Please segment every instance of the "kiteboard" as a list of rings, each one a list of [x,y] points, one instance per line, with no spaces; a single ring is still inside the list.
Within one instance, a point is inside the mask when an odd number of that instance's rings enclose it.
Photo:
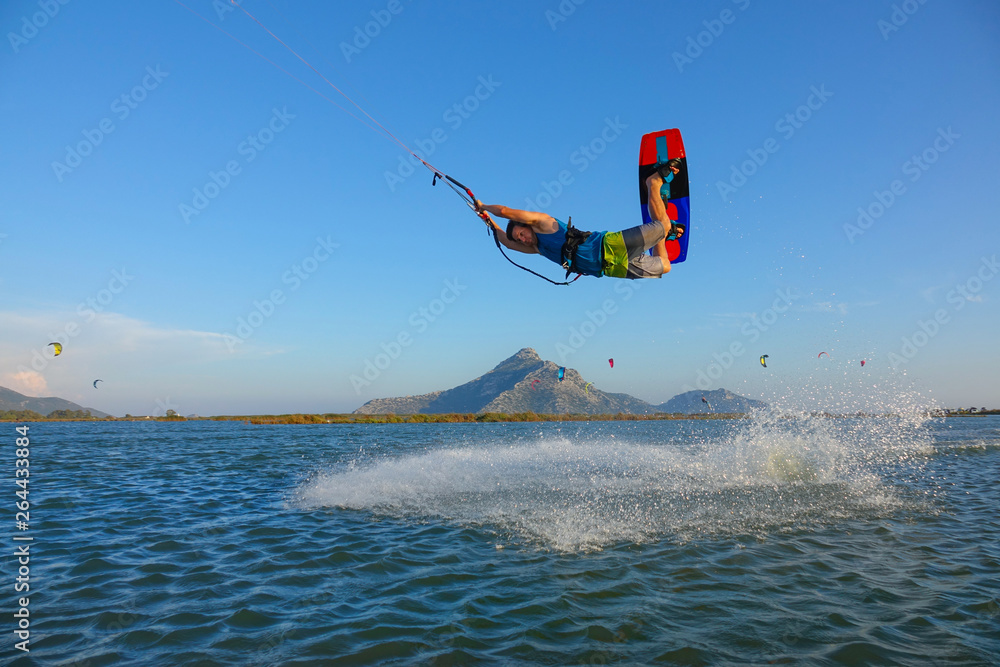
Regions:
[[[656,165],[675,158],[679,159],[679,170],[668,185],[669,197],[666,202],[667,215],[673,222],[685,225],[685,232],[679,239],[666,242],[666,249],[671,263],[679,263],[686,260],[688,247],[691,233],[688,172],[686,155],[680,131],[676,129],[668,129],[662,131],[646,134],[642,138],[640,147],[639,166],[639,184],[642,219],[644,224],[652,221],[648,209],[649,193],[646,186],[646,180],[656,169]],[[652,196],[661,196],[659,192]]]

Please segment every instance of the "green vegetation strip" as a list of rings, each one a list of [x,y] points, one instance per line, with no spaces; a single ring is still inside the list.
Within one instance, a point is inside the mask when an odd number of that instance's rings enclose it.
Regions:
[[[542,414],[527,412],[510,414],[493,412],[487,413],[407,414],[304,414],[192,417],[184,417],[174,414],[156,417],[127,415],[121,418],[111,417],[102,418],[92,416],[89,411],[58,410],[45,416],[33,411],[12,411],[0,412],[0,421],[15,422],[92,421],[110,422],[119,421],[237,421],[252,424],[383,424],[420,423],[525,422],[598,421],[628,421],[740,419],[748,417],[745,413],[708,413],[600,414],[567,413],[563,414]],[[976,413],[962,412],[947,414],[948,417],[970,417],[1000,414],[1000,410],[988,410]],[[842,415],[816,412],[816,416],[832,418],[847,417],[876,417],[881,415],[860,414]]]
[[[509,422],[594,421],[632,421],[690,419],[731,419],[745,417],[742,413],[720,414],[672,414],[660,413],[644,415],[618,413],[614,414],[540,414],[529,412],[511,414],[499,413],[481,413],[417,414],[400,415],[392,414],[303,414],[193,417],[189,418],[173,415],[162,417],[135,416],[98,418],[84,412],[57,411],[45,416],[30,411],[0,412],[0,420],[5,421],[188,421],[239,421],[254,424],[369,424],[436,423]]]

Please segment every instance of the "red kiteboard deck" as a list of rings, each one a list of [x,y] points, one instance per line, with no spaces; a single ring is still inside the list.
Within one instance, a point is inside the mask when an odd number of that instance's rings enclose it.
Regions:
[[[666,242],[666,247],[671,263],[679,263],[686,260],[691,232],[688,171],[686,155],[680,131],[676,129],[669,129],[647,134],[642,137],[639,160],[639,184],[642,219],[644,224],[651,222],[648,207],[648,194],[645,179],[654,172],[657,164],[675,158],[680,158],[680,170],[669,184],[669,198],[666,203],[668,217],[675,222],[685,226],[685,232],[680,239]]]

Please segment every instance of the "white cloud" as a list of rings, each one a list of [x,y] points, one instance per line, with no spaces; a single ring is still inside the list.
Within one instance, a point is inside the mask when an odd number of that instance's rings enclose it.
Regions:
[[[284,353],[286,349],[250,339],[233,347],[231,337],[218,332],[166,327],[108,311],[88,317],[73,310],[53,310],[25,313],[0,311],[0,384],[25,394],[55,396],[109,413],[161,414],[169,407],[183,413],[174,403],[180,403],[188,412],[209,397],[235,400],[255,393],[256,363]],[[63,353],[56,358],[48,344],[54,341],[63,343]],[[92,382],[98,378],[104,381],[95,389]]]
[[[0,382],[5,386],[19,393],[34,397],[42,397],[46,395],[47,391],[47,384],[45,378],[40,373],[30,370],[25,371],[13,372],[8,372],[0,376]]]
[[[935,303],[937,300],[937,294],[944,291],[947,287],[944,285],[933,285],[919,291],[919,294],[924,300],[930,303]]]
[[[0,312],[0,373],[4,381],[33,392],[63,390],[67,387],[89,386],[95,378],[113,374],[134,376],[150,372],[161,373],[180,365],[203,364],[256,356],[268,356],[275,351],[243,344],[233,353],[226,344],[226,336],[216,332],[164,328],[117,313],[104,312],[91,319],[66,311],[26,315],[10,312]],[[56,358],[48,344],[54,341],[63,343],[63,353]]]
[[[162,358],[168,354],[182,355],[185,360],[229,359],[235,355],[226,344],[227,336],[221,333],[188,329],[176,329],[164,328],[117,313],[105,312],[88,318],[75,313],[65,312],[26,315],[10,312],[0,312],[0,363],[8,367],[31,366],[32,360],[42,359],[50,364],[54,361],[48,344],[56,340],[64,345],[64,353],[60,360],[77,357],[84,351],[91,357],[155,354]],[[237,348],[236,353],[244,355],[267,356],[281,351],[259,347],[249,347],[248,341]]]

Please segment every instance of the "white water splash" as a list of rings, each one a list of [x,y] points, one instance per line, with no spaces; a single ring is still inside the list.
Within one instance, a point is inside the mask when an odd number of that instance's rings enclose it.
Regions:
[[[299,489],[295,503],[302,507],[333,507],[405,517],[438,518],[464,525],[484,527],[560,550],[594,549],[625,541],[640,543],[670,537],[683,540],[706,534],[760,534],[887,512],[901,503],[892,486],[883,481],[876,470],[912,456],[919,441],[916,430],[898,418],[833,419],[779,416],[769,412],[742,423],[732,432],[691,442],[624,442],[595,425],[593,435],[582,441],[553,436],[514,444],[497,443],[437,449],[322,473]]]

